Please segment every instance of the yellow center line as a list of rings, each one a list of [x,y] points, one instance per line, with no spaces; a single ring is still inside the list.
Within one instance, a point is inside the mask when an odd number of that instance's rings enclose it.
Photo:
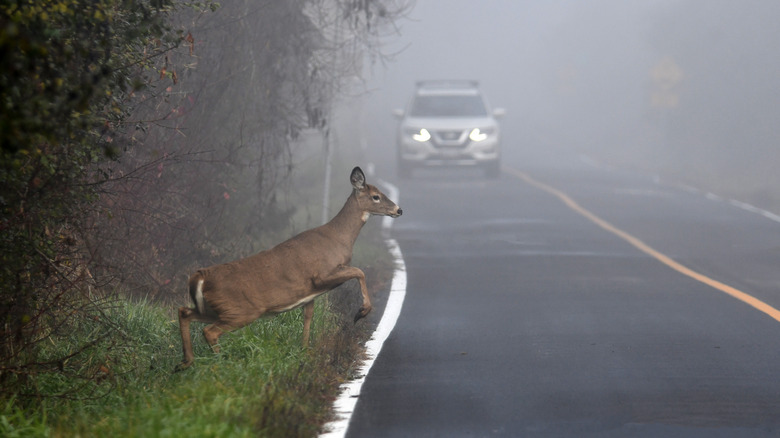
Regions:
[[[536,180],[524,172],[508,167],[503,167],[505,172],[521,179],[529,184],[555,196],[571,209],[593,222],[605,230],[621,238],[642,252],[656,259],[667,266],[680,273],[729,295],[753,307],[780,322],[780,311],[766,303],[744,292],[706,276],[687,267],[651,247],[639,239],[607,222],[581,206],[565,193],[555,188]]]

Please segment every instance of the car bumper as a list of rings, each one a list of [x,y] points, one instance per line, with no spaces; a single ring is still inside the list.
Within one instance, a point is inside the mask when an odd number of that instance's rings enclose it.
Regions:
[[[500,145],[498,140],[488,140],[481,142],[473,142],[461,147],[438,147],[429,142],[422,143],[411,141],[402,142],[399,146],[399,157],[401,161],[408,165],[421,166],[476,166],[493,163],[500,159]]]

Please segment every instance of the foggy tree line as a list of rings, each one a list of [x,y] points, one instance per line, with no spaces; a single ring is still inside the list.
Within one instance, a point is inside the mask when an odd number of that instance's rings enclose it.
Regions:
[[[649,36],[652,45],[658,52],[674,57],[685,74],[679,89],[680,104],[668,111],[667,144],[658,154],[673,162],[677,171],[689,175],[694,183],[704,183],[716,190],[732,193],[769,208],[777,209],[780,204],[780,192],[775,188],[779,182],[777,168],[780,163],[777,142],[780,137],[780,126],[777,122],[777,103],[780,96],[780,77],[777,56],[780,51],[777,22],[771,18],[780,13],[780,3],[754,0],[737,3],[720,0],[708,3],[706,7],[697,2],[684,2],[673,4],[655,17],[656,28]]]
[[[780,126],[777,122],[777,103],[780,91],[777,56],[780,51],[779,27],[773,17],[780,13],[780,3],[752,0],[737,3],[726,0],[701,1],[677,0],[648,5],[644,2],[610,2],[604,9],[572,1],[573,16],[562,23],[539,47],[540,74],[530,82],[542,85],[539,99],[542,115],[536,107],[529,117],[537,117],[546,129],[564,135],[567,142],[603,159],[665,174],[676,180],[777,211],[780,207],[779,173],[780,155],[777,148]],[[653,71],[669,59],[679,71],[679,77],[665,84],[656,82]]]
[[[293,211],[275,202],[277,191],[293,167],[290,145],[306,129],[327,130],[331,103],[339,94],[345,77],[360,74],[365,55],[381,56],[380,37],[406,9],[405,2],[386,0],[237,0],[219,4],[208,0],[49,0],[34,2],[0,1],[0,126],[2,162],[0,169],[0,323],[0,384],[4,392],[36,396],[47,394],[30,383],[30,376],[51,372],[82,382],[94,381],[101,371],[92,353],[98,346],[115,345],[114,354],[121,355],[119,331],[103,313],[119,293],[164,300],[181,299],[188,271],[255,251],[264,234],[283,228]],[[91,333],[90,339],[73,345],[70,336],[76,331]]]

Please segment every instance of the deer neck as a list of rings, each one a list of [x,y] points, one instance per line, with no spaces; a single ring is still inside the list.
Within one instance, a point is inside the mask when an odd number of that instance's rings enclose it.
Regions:
[[[327,225],[335,231],[335,235],[351,247],[353,246],[363,226],[366,222],[370,214],[361,210],[358,204],[355,194],[353,194],[348,199],[340,211]]]

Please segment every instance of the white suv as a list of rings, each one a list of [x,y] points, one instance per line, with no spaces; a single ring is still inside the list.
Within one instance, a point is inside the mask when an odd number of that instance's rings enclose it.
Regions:
[[[398,134],[398,171],[400,176],[405,177],[409,176],[414,168],[430,166],[478,166],[483,168],[488,177],[497,177],[500,173],[500,140],[499,125],[496,119],[504,115],[504,109],[497,109],[492,111],[480,91],[476,81],[422,81],[418,83],[406,110],[395,110],[394,114],[400,120]]]

